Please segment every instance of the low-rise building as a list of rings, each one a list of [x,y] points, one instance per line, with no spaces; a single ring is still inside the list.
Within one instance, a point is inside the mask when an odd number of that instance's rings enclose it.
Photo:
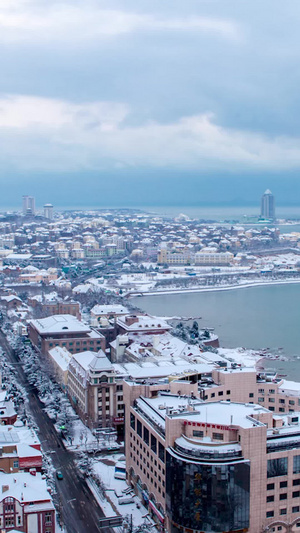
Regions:
[[[1,531],[6,532],[14,530],[26,533],[55,533],[55,509],[45,481],[40,473],[20,473],[8,474],[0,472],[0,484],[2,487],[0,494],[0,525]]]

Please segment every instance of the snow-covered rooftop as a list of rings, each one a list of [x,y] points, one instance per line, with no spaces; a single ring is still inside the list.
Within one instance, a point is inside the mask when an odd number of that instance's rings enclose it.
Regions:
[[[98,316],[104,315],[102,316],[104,316],[112,314],[117,314],[124,315],[129,313],[128,309],[125,307],[121,305],[116,304],[114,305],[95,305],[91,310],[91,314]]]
[[[42,475],[38,473],[34,476],[29,473],[21,473],[7,474],[0,472],[0,483],[2,486],[2,491],[0,501],[8,497],[12,497],[25,504],[31,502],[44,504],[46,509],[54,509],[54,506],[52,502],[47,488],[46,481],[42,479]]]
[[[141,397],[137,401],[138,408],[146,413],[148,417],[152,418],[156,424],[158,416],[160,421],[168,416],[173,416],[167,412],[167,408],[177,411],[176,418],[180,418],[192,422],[239,426],[244,428],[248,428],[262,424],[253,418],[262,413],[270,413],[266,408],[253,404],[236,403],[223,401],[219,402],[202,402],[198,400],[193,400],[180,396],[163,394],[151,399]]]
[[[40,334],[46,334],[71,333],[88,333],[91,331],[89,327],[78,320],[75,316],[67,314],[63,314],[59,315],[55,315],[45,318],[28,321]]]

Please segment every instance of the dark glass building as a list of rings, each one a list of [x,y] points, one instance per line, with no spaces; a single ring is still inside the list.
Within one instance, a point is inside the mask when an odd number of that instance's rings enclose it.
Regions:
[[[166,503],[171,525],[171,533],[178,533],[187,528],[195,531],[216,532],[230,531],[235,532],[241,532],[249,527],[250,485],[250,461],[244,460],[239,445],[231,446],[219,446],[208,456],[204,446],[202,454],[201,447],[195,446],[195,452],[188,441],[185,449],[182,437],[175,442],[174,448],[168,448],[166,455]],[[180,439],[180,445],[176,444]]]

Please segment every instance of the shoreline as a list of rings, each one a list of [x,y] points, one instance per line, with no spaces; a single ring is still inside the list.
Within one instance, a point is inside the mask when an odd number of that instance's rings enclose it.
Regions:
[[[138,290],[136,294],[128,294],[126,298],[136,298],[144,296],[153,296],[174,294],[195,293],[205,292],[222,291],[232,290],[237,289],[250,288],[260,286],[277,285],[296,284],[300,284],[300,278],[296,280],[292,279],[286,280],[262,281],[256,281],[243,284],[239,284],[226,286],[222,287],[204,287],[204,286],[197,288],[182,288],[165,290],[149,291],[144,292]],[[126,297],[126,295],[123,296]]]

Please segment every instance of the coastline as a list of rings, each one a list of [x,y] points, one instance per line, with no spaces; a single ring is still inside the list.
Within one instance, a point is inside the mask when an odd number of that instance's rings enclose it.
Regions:
[[[136,298],[140,296],[147,296],[166,295],[173,294],[196,293],[206,292],[221,291],[226,291],[230,290],[248,288],[260,286],[277,285],[296,284],[300,284],[300,278],[296,280],[294,279],[281,280],[263,281],[258,281],[249,282],[242,284],[238,284],[221,287],[204,287],[206,286],[190,288],[165,289],[154,291],[138,291],[134,294],[123,295],[128,298]]]

